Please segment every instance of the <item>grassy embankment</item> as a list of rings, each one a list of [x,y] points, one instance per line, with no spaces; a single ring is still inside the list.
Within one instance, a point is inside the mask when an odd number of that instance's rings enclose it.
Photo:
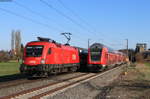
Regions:
[[[129,66],[127,71],[130,73],[132,73],[132,76],[135,76],[133,78],[137,79],[138,80],[148,80],[149,82],[150,78],[150,63],[136,63],[136,64]]]
[[[150,80],[150,63],[145,63],[145,66],[148,68],[145,68],[145,71],[143,71],[145,75],[145,78],[148,80]]]
[[[20,63],[13,61],[5,63],[0,63],[0,76],[4,76],[18,74],[19,72],[19,67]]]

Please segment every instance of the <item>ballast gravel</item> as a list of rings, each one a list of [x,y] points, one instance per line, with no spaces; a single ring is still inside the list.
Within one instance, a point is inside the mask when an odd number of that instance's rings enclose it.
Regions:
[[[102,95],[104,94],[105,96],[105,93],[108,93],[103,90],[105,90],[105,86],[107,86],[113,82],[115,80],[117,80],[120,75],[124,70],[124,66],[123,68],[121,68],[114,70],[110,73],[106,73],[105,75],[95,78],[84,83],[82,83],[76,86],[77,87],[69,88],[65,91],[57,94],[53,96],[46,97],[46,99],[93,99],[97,98],[98,99],[103,99],[103,96],[101,96],[98,98],[97,97],[99,94],[100,93],[102,92]]]

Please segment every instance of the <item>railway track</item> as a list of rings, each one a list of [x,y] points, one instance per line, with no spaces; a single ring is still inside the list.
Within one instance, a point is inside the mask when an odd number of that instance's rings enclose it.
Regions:
[[[0,99],[11,99],[9,98],[18,99],[37,99],[50,97],[55,95],[59,93],[68,89],[69,88],[79,85],[81,83],[83,83],[89,80],[93,79],[97,77],[102,76],[108,73],[109,73],[114,70],[120,68],[124,67],[122,66],[114,68],[110,70],[109,70],[99,73],[93,73],[83,74],[76,76],[75,76],[71,78],[65,79],[61,81],[50,83],[49,84],[34,88],[22,91],[18,93],[13,94],[8,96],[1,97]]]
[[[6,88],[13,87],[23,84],[25,84],[32,83],[44,80],[48,80],[49,78],[52,79],[54,78],[53,74],[52,76],[51,76],[48,78],[30,78],[32,79],[23,78],[16,80],[11,81],[3,82],[0,83],[0,89]],[[59,75],[59,74],[54,77],[56,78],[56,77],[68,75],[66,73],[65,74]],[[74,75],[76,73],[75,71]],[[54,81],[55,80],[57,79],[54,79]]]
[[[43,80],[41,79],[30,80],[26,79],[21,79],[19,80],[12,81],[0,83],[0,89],[12,87],[17,86],[22,84],[33,83],[37,81]]]

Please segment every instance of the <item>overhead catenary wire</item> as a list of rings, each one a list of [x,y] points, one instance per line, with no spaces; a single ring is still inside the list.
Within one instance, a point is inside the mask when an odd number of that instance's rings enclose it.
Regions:
[[[16,4],[16,5],[25,9],[29,12],[35,15],[37,15],[44,19],[50,20],[50,18],[41,14],[41,13],[34,11],[30,8],[16,1],[12,2]],[[62,26],[60,27],[64,27],[63,26],[57,23],[59,27]],[[80,38],[78,35],[77,39]],[[61,29],[61,31],[62,30],[64,29]],[[52,21],[52,20],[51,19],[51,21]],[[56,21],[55,22],[56,24]],[[65,31],[66,30],[64,30],[64,31]]]
[[[90,33],[92,33],[96,35],[96,36],[100,36],[99,35],[95,28],[90,24],[86,21],[79,15],[73,10],[69,8],[69,7],[62,2],[62,0],[57,0],[61,5],[71,13],[73,14],[71,15],[74,15],[79,21],[80,19],[80,23],[81,21],[83,25],[84,24],[87,28],[91,29],[90,30],[89,29]],[[103,35],[105,34],[101,33],[99,34],[103,34]],[[93,31],[90,31],[91,30]]]
[[[86,28],[79,23],[77,22],[73,19],[62,12],[50,4],[43,0],[40,0],[41,2],[47,6],[55,11],[59,14],[67,19],[78,26],[80,28],[86,30]],[[90,34],[91,32],[87,30]],[[80,36],[77,37],[80,38]]]
[[[51,17],[45,16],[42,14],[33,10],[30,8],[16,1],[13,1],[13,3],[20,7],[24,8],[25,9],[29,12],[42,18],[47,20],[51,20],[51,23],[53,20],[53,23],[54,23],[62,27],[64,26],[55,22],[57,21],[54,21],[54,19],[49,18]],[[61,30],[63,30],[62,28]],[[57,29],[58,29],[58,28],[57,27]]]
[[[2,8],[0,8],[1,11],[5,12],[10,14],[21,18],[29,21],[33,23],[38,24],[45,27],[50,29],[50,28],[54,30],[59,30],[57,31],[62,32],[62,30],[60,30],[54,27],[50,26],[47,24],[40,22],[28,17],[21,15],[9,10]]]
[[[43,0],[40,0],[41,2],[47,6],[55,11],[60,15],[64,17],[70,21],[75,24],[80,28],[87,31],[91,34],[94,34],[90,31],[85,27],[81,24],[76,21],[72,18],[64,13],[53,6],[49,3]]]
[[[56,30],[60,32],[61,32],[63,31],[55,27],[49,26],[48,24],[40,22],[31,18],[24,16],[9,10],[2,8],[0,8],[1,10],[8,13],[16,16],[24,19],[32,22],[33,23],[41,25],[50,29],[50,28]],[[31,10],[30,11],[31,13],[35,13],[40,15],[40,13],[33,12],[33,10],[29,8],[29,9],[28,8],[29,7],[24,6],[22,7],[26,7],[26,9]],[[21,5],[20,4],[20,6],[21,6]],[[78,39],[78,38],[77,37],[77,39]],[[81,41],[81,43],[82,43],[82,42]]]
[[[71,15],[74,15],[77,19],[78,17],[78,21],[79,20],[85,25],[93,31],[92,34],[94,32],[95,35],[96,33],[99,37],[99,34],[104,35],[102,36],[106,36],[106,35],[103,34],[105,33],[100,33],[102,32],[98,33],[97,30],[91,25],[93,24],[90,24],[83,18],[73,10],[71,9],[70,8],[70,7],[65,4],[62,0],[57,0],[61,5],[71,13],[73,14]],[[108,34],[107,37],[108,38],[111,38],[109,37],[108,36]]]
[[[90,25],[92,24],[90,24],[86,21],[73,10],[71,9],[66,5],[61,1],[63,0],[57,0],[61,5],[71,13],[79,20],[85,25],[91,29],[95,32],[96,31],[94,27],[92,26]]]
[[[47,24],[34,20],[33,19],[19,14],[9,10],[2,8],[0,8],[0,10],[4,12],[18,17],[31,22],[35,24],[41,25],[42,26],[46,28],[56,30],[60,33],[63,31],[52,27]],[[78,38],[79,37],[75,38],[78,39]],[[80,43],[82,43],[81,41]]]
[[[65,14],[50,4],[43,0],[40,0],[42,3],[46,5],[50,8],[56,11],[57,13],[66,18],[70,21],[75,24],[82,29],[86,30],[86,32],[87,30],[89,34],[90,33],[93,37],[94,32],[92,32],[88,30],[80,24],[75,21],[70,17]],[[87,34],[86,33],[86,35],[87,35]],[[80,37],[80,36],[79,35],[79,37]]]
[[[94,31],[92,32],[93,34],[97,34],[97,32],[95,28],[90,24],[86,21],[73,10],[71,9],[66,5],[61,1],[63,0],[57,0],[61,5],[71,13],[79,20],[83,23],[85,24],[83,25],[85,25],[92,30]],[[95,33],[93,33],[93,32],[94,32]],[[102,34],[102,33],[101,32],[101,34]],[[108,44],[108,43],[107,42],[107,44]]]
[[[92,26],[94,25],[90,24],[83,18],[79,15],[73,10],[68,7],[68,6],[64,4],[62,0],[57,0],[61,5],[71,13],[77,18],[85,25],[87,25],[85,26],[91,30],[88,31],[93,30],[90,32],[98,36],[99,36],[100,33],[102,35],[105,36],[104,33],[99,32],[98,34],[97,30]]]
[[[51,18],[48,17],[41,14],[42,13],[37,12],[26,6],[16,1],[13,2],[13,3],[20,7],[24,8],[25,9],[29,12],[40,17],[44,19],[50,20]],[[63,26],[57,23],[59,27],[63,27]],[[78,35],[77,39],[80,38],[81,39]],[[62,28],[61,30],[63,30]],[[52,20],[51,19],[51,21],[52,21]],[[53,21],[54,21],[54,20],[53,19]],[[56,24],[56,21],[55,22]],[[57,26],[57,28],[58,28],[58,27]],[[65,31],[65,30],[64,29],[64,31]],[[75,33],[75,35],[76,35],[76,34]]]

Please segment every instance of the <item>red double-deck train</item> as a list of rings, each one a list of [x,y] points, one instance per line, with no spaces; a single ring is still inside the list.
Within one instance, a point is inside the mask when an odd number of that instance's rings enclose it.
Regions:
[[[112,67],[116,65],[122,64],[126,62],[126,55],[120,52],[116,51],[113,50],[109,48],[102,44],[99,43],[95,43],[91,45],[88,50],[88,64],[87,66],[90,71],[97,71],[105,69],[109,67]]]
[[[37,38],[40,40],[36,41],[35,41],[27,43],[27,44],[24,50],[23,61],[23,62],[20,67],[21,74],[22,73],[32,76],[35,75],[41,76],[45,76],[51,73],[55,73],[71,71],[76,71],[79,67],[79,62],[80,64],[79,57],[79,52],[77,48],[67,45],[65,45],[59,44],[52,40],[45,38],[39,38],[41,37]]]

